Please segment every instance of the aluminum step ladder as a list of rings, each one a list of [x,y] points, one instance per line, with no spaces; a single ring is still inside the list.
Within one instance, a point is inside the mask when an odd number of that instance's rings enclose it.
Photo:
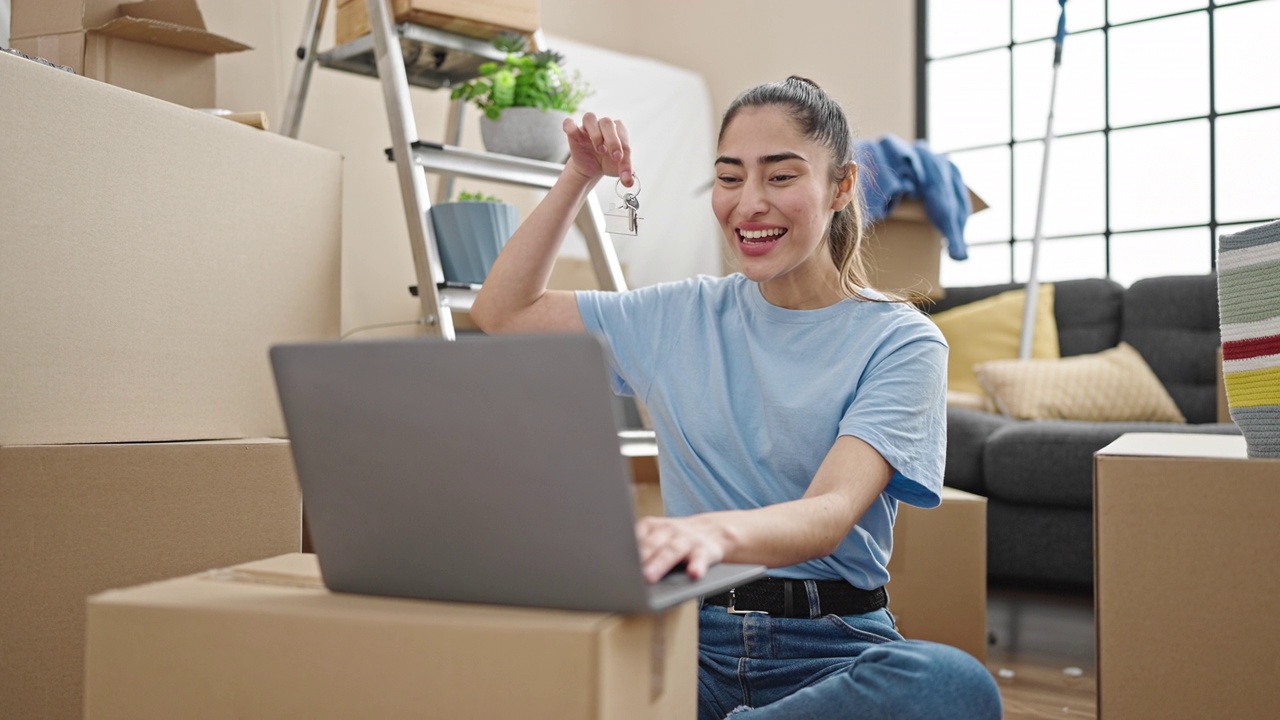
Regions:
[[[438,195],[447,202],[455,177],[469,177],[540,189],[551,188],[564,165],[458,148],[465,102],[451,100],[443,144],[420,141],[409,95],[409,85],[445,90],[478,76],[481,63],[504,60],[505,54],[487,41],[414,24],[394,24],[388,0],[366,0],[372,33],[319,54],[317,49],[328,0],[310,0],[280,131],[282,135],[296,139],[314,65],[377,77],[381,82],[392,138],[388,155],[396,164],[417,282],[416,291],[421,307],[421,318],[428,331],[451,341],[455,338],[453,311],[468,311],[478,288],[446,283],[432,227],[427,214],[431,206],[425,172],[439,173]],[[627,289],[614,247],[605,230],[605,219],[598,200],[592,192],[574,222],[584,236],[600,289],[621,291]]]

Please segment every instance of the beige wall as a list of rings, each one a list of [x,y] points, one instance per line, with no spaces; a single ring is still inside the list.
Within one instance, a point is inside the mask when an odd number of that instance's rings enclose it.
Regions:
[[[708,79],[718,116],[742,89],[797,73],[815,80],[843,103],[861,134],[869,137],[888,132],[913,139],[915,127],[915,3],[902,0],[649,0],[606,10],[608,4],[584,0],[543,0],[544,25],[548,32],[634,54],[647,56],[701,73]]]
[[[718,115],[742,88],[798,73],[818,81],[846,105],[863,136],[891,132],[911,138],[914,127],[914,3],[897,0],[805,0],[788,4],[770,0],[647,0],[541,0],[545,32],[624,52],[648,56],[699,72],[707,78]],[[391,144],[380,86],[371,79],[318,68],[313,78],[299,137],[303,140],[340,151],[345,157],[343,219],[343,331],[372,324],[414,320],[419,307],[405,289],[415,283],[403,211],[393,166],[384,160],[383,149]],[[285,101],[308,0],[203,0],[201,4],[209,29],[252,45],[255,50],[219,58],[218,105],[236,110],[265,110],[278,126]],[[422,138],[443,137],[446,94],[415,89],[411,93]],[[472,112],[463,132],[463,146],[480,148],[476,114]],[[502,196],[527,211],[537,197],[503,188]],[[410,327],[369,332],[362,338],[417,332]],[[332,21],[328,20],[321,48],[332,46]],[[469,188],[495,190],[469,182]]]

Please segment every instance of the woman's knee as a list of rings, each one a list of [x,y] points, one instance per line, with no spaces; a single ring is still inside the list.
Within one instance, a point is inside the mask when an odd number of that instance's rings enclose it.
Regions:
[[[863,653],[855,667],[854,673],[867,676],[859,679],[875,682],[878,695],[885,699],[887,705],[898,709],[894,717],[951,718],[970,720],[999,720],[1002,715],[1002,705],[998,687],[987,668],[972,656],[958,649],[942,644],[908,640],[876,646]]]

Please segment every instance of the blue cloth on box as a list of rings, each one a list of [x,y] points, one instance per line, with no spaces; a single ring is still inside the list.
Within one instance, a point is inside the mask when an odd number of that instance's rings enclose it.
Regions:
[[[972,211],[969,194],[959,170],[946,156],[933,153],[922,139],[911,144],[893,135],[886,135],[877,139],[858,141],[855,147],[855,156],[863,176],[863,192],[868,211],[868,222],[875,222],[888,216],[901,198],[922,199],[928,218],[948,240],[948,253],[953,260],[965,260],[968,256],[963,227]]]

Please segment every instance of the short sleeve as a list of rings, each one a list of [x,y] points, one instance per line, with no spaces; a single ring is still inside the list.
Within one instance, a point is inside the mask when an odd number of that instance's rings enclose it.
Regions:
[[[877,354],[858,386],[853,401],[840,422],[839,434],[858,437],[874,447],[895,471],[886,491],[888,495],[911,505],[928,508],[940,505],[946,450],[946,375],[947,347],[941,337],[922,334]]]
[[[624,292],[596,291],[577,291],[575,296],[585,328],[604,343],[611,370],[614,392],[620,395],[645,397],[670,338],[663,337],[663,328],[668,325],[663,316],[672,305],[670,297],[677,288],[671,285],[657,285]]]

